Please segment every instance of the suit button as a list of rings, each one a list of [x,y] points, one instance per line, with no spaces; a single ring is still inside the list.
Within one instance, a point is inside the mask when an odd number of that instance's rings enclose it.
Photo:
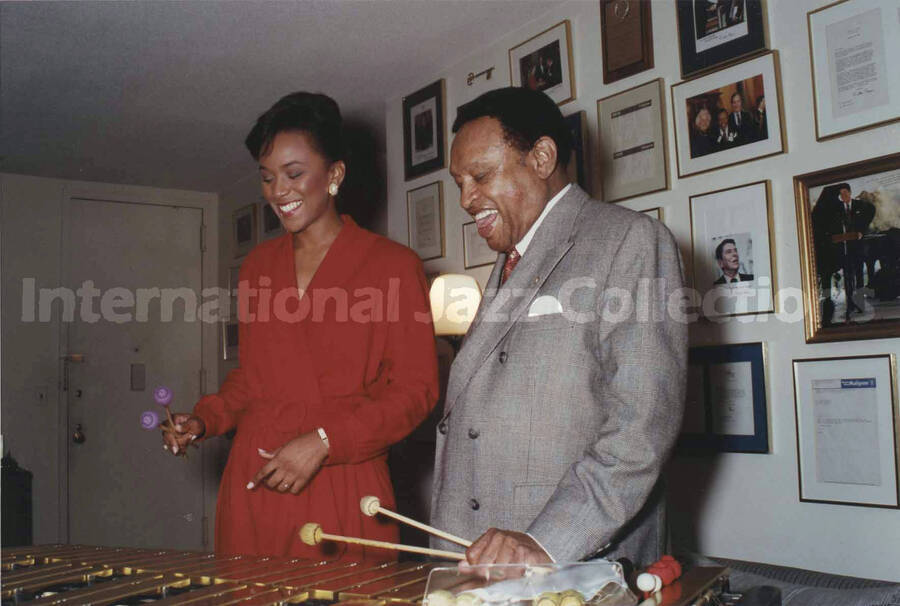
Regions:
[[[499,355],[499,362],[502,364],[506,362],[508,358],[508,355],[506,351],[501,351]]]
[[[476,510],[476,511],[480,508],[480,504],[479,503],[476,499],[472,498],[469,503],[472,510]]]
[[[442,435],[446,435],[448,430],[448,428],[447,423],[442,421],[438,426],[438,430]]]
[[[468,431],[468,437],[473,440],[479,437],[480,433],[479,431],[474,428],[470,428]]]

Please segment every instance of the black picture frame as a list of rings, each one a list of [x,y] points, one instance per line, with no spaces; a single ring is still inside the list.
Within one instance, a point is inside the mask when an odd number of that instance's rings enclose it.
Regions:
[[[402,104],[403,108],[404,161],[405,179],[407,181],[445,167],[445,150],[446,144],[444,110],[445,87],[444,80],[441,79],[403,98]]]
[[[695,386],[694,394],[699,388],[702,399],[700,403],[694,402],[689,384],[686,407],[701,406],[703,415],[703,431],[691,431],[692,425],[689,420],[693,412],[688,408],[685,412],[685,426],[678,441],[678,451],[688,454],[701,454],[711,452],[725,452],[765,454],[769,452],[769,441],[766,378],[766,349],[764,343],[756,342],[690,348],[688,364],[695,369],[693,373],[689,371],[688,380],[700,380],[703,384]],[[752,408],[753,434],[727,434],[714,431],[714,405],[722,405],[714,401],[709,368],[717,364],[750,362],[750,385],[752,389]]]
[[[703,0],[676,0],[681,72],[683,80],[767,50],[763,1],[759,0],[734,0],[735,6],[742,6],[746,25],[746,33],[721,42],[709,48],[698,49],[698,41],[705,36],[697,37],[699,19],[695,10],[696,6],[710,7],[714,10],[719,10]],[[728,27],[720,31],[727,31]]]
[[[586,111],[579,111],[564,117],[572,137],[572,148],[568,168],[570,180],[574,177],[579,186],[586,191],[590,191],[587,179],[588,172],[587,167],[589,162],[587,152],[589,148],[587,144],[588,134]]]

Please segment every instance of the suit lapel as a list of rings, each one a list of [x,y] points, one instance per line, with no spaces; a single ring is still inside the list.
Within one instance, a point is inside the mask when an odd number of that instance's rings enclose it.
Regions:
[[[473,376],[515,323],[526,311],[540,288],[554,268],[573,245],[572,237],[577,216],[590,197],[574,183],[570,189],[543,220],[527,250],[504,286],[496,290],[506,257],[501,255],[495,264],[476,318],[468,333],[464,344],[454,362],[448,386],[448,396],[445,407],[445,414],[451,409]]]

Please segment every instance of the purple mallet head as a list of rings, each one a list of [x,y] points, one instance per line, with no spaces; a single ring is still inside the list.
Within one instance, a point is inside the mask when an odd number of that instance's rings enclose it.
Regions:
[[[159,426],[160,420],[158,413],[154,411],[146,411],[141,414],[141,425],[143,429],[150,430],[154,429]]]
[[[168,388],[164,386],[160,386],[155,389],[153,393],[154,399],[157,403],[163,406],[168,406],[173,399],[173,395],[172,391]]]

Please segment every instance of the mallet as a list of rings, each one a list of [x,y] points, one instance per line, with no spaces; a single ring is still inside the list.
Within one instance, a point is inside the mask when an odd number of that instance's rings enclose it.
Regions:
[[[379,498],[375,496],[364,496],[360,502],[360,506],[363,513],[369,516],[374,516],[378,513],[382,514],[443,539],[460,545],[469,548],[472,544],[472,542],[443,531],[381,507]]]
[[[448,559],[465,560],[465,555],[461,553],[400,544],[396,544],[383,541],[327,534],[323,532],[320,524],[314,523],[305,523],[298,533],[301,539],[306,545],[315,545],[325,540],[349,543],[371,547],[395,550],[434,556]]]

